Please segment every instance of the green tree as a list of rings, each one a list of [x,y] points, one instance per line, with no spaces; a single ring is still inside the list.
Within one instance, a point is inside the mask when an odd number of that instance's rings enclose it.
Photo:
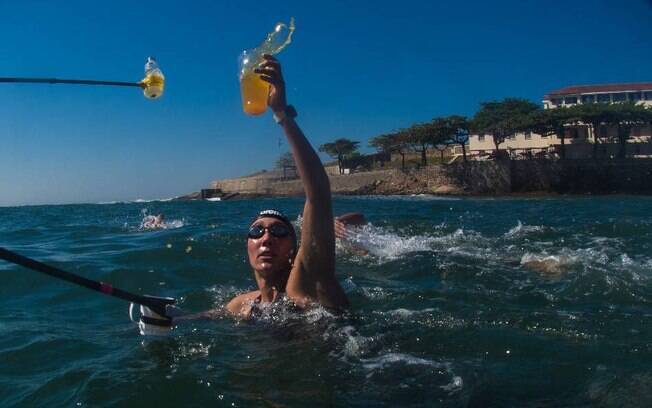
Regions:
[[[426,137],[426,133],[424,128],[422,124],[415,124],[411,126],[402,130],[402,137],[405,142],[410,150],[421,154],[421,159],[422,165],[426,165],[426,154],[427,148],[429,144]]]
[[[491,135],[495,146],[496,157],[499,158],[499,145],[504,142],[506,138],[511,136],[518,132],[527,128],[529,117],[534,112],[541,109],[538,105],[528,100],[517,98],[507,98],[499,102],[494,101],[481,103],[481,107],[472,120],[471,128],[477,133]]]
[[[449,138],[451,144],[456,144],[461,146],[463,155],[463,161],[467,162],[466,151],[466,144],[468,143],[469,133],[469,120],[464,116],[456,115],[452,115],[444,118],[444,135]]]
[[[391,137],[392,142],[392,146],[393,151],[401,155],[401,168],[404,172],[406,168],[405,163],[405,156],[408,151],[410,147],[408,134],[405,129],[401,129],[395,133]]]
[[[395,139],[393,134],[382,134],[372,138],[368,141],[368,145],[376,149],[378,153],[387,155],[391,157],[391,154],[398,151],[398,147]]]
[[[620,146],[618,156],[620,158],[625,158],[626,154],[626,144],[631,135],[631,130],[633,127],[642,126],[651,122],[652,122],[652,111],[644,106],[631,102],[612,104],[610,108],[615,122],[618,129],[617,135]]]
[[[551,109],[537,110],[530,114],[525,126],[524,130],[536,133],[545,136],[556,135],[560,142],[560,158],[564,160],[566,156],[565,145],[565,133],[566,127],[576,124],[576,115],[573,110],[576,106],[570,108],[566,107],[560,107]]]
[[[327,154],[333,158],[336,158],[338,161],[338,165],[340,174],[343,174],[343,163],[346,157],[352,154],[357,151],[359,142],[350,140],[345,138],[340,138],[331,143],[326,143],[320,146],[319,147],[319,151]]]
[[[588,103],[574,106],[571,110],[575,120],[591,125],[594,138],[593,153],[592,152],[593,159],[597,159],[597,149],[600,137],[599,132],[600,126],[613,126],[617,121],[614,112],[610,104],[606,103]]]

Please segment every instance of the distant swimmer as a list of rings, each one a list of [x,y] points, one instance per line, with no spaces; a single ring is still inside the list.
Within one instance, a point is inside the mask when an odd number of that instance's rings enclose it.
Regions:
[[[166,228],[164,221],[165,216],[162,213],[157,215],[151,215],[145,216],[141,224],[141,229],[162,229]]]

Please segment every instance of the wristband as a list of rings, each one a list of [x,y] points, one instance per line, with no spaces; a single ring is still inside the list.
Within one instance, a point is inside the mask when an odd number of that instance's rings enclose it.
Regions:
[[[286,118],[296,118],[297,116],[297,112],[295,108],[291,105],[287,105],[284,111],[278,112],[279,113],[275,112],[273,114],[274,120],[275,120],[277,124],[281,124]]]

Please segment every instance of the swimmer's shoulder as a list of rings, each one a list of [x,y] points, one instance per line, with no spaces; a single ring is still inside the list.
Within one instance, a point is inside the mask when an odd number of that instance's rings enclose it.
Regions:
[[[224,308],[231,314],[237,317],[248,317],[251,312],[251,307],[255,300],[259,298],[261,294],[259,289],[248,293],[241,294],[232,299]]]

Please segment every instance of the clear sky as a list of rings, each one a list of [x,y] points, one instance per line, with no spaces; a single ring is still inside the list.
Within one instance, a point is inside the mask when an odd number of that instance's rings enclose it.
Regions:
[[[173,197],[204,188],[214,179],[236,177],[271,167],[288,145],[278,143],[281,133],[270,116],[248,117],[241,111],[236,59],[241,50],[258,45],[277,22],[296,18],[294,42],[278,56],[284,65],[289,101],[299,110],[298,121],[315,147],[343,136],[360,142],[366,153],[368,138],[441,115],[456,114],[473,115],[481,102],[513,96],[540,102],[544,93],[560,87],[581,84],[652,81],[652,4],[651,0],[503,1],[356,1],[352,0],[255,2],[251,1],[21,1],[1,1],[0,48],[0,76],[45,77],[140,81],[146,56],[155,55],[167,79],[165,95],[157,101],[146,100],[137,88],[0,84],[0,206],[30,204],[95,202]]]

